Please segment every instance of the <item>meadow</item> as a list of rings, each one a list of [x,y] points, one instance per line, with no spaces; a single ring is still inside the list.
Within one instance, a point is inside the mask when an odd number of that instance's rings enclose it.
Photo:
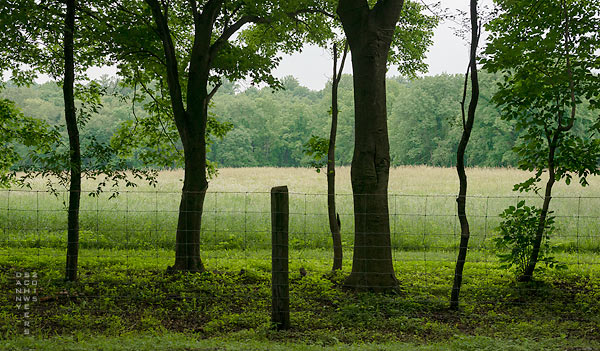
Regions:
[[[326,176],[311,169],[269,168],[223,169],[210,183],[203,216],[202,257],[208,271],[201,274],[165,274],[166,267],[174,261],[174,240],[182,171],[161,171],[156,189],[143,184],[133,189],[119,189],[119,196],[109,200],[110,193],[82,197],[80,270],[78,282],[63,281],[66,230],[65,193],[56,196],[46,193],[43,180],[35,180],[31,189],[0,190],[0,348],[8,350],[36,349],[45,350],[152,350],[156,349],[273,350],[318,349],[347,350],[600,350],[600,255],[599,251],[600,177],[592,178],[588,187],[558,183],[551,206],[557,217],[558,232],[552,240],[557,246],[554,256],[569,267],[565,270],[539,269],[533,283],[518,283],[511,272],[501,268],[491,248],[501,210],[525,196],[511,191],[513,184],[527,179],[528,173],[512,169],[469,168],[468,214],[472,225],[472,244],[465,268],[460,312],[448,310],[459,232],[455,209],[455,195],[458,184],[453,168],[403,167],[392,169],[390,181],[390,208],[394,265],[400,288],[394,295],[356,293],[342,289],[341,283],[351,270],[353,234],[352,207],[349,168],[337,169],[338,201],[344,245],[344,266],[341,272],[330,274],[332,255],[326,215]],[[290,192],[290,299],[292,330],[276,333],[270,326],[270,188],[286,184]],[[32,337],[23,337],[23,314],[13,306],[16,272],[39,272],[38,299],[31,313]],[[86,181],[83,189],[94,190],[94,182]],[[527,200],[538,205],[542,200],[534,195]]]
[[[290,192],[290,244],[296,248],[327,248],[331,245],[327,216],[326,182],[324,174],[307,168],[224,168],[210,183],[203,214],[203,248],[208,249],[262,249],[270,246],[270,190],[272,186],[287,185]],[[98,197],[86,196],[97,186],[91,181],[84,182],[81,210],[82,247],[94,248],[167,249],[173,247],[183,173],[179,171],[164,171],[159,174],[157,188],[142,184],[135,188],[120,189],[119,197],[110,199],[110,189]],[[393,247],[400,250],[453,250],[458,243],[459,228],[455,200],[458,184],[454,168],[412,167],[392,168],[389,189],[389,205]],[[65,206],[67,193],[63,191],[56,196],[45,191],[43,179],[31,183],[32,189],[0,190],[0,220],[3,231],[0,237],[5,246],[37,246],[64,247],[66,223]],[[475,248],[487,248],[496,231],[501,211],[522,199],[541,207],[542,197],[535,195],[512,192],[513,184],[527,179],[528,173],[513,169],[469,168],[469,195],[467,206],[472,236],[471,245]],[[557,232],[552,242],[562,251],[600,251],[598,220],[600,216],[600,179],[592,178],[589,186],[556,184],[551,207],[557,219]],[[353,213],[349,166],[337,169],[337,206],[341,219],[344,244],[350,249],[353,242]]]

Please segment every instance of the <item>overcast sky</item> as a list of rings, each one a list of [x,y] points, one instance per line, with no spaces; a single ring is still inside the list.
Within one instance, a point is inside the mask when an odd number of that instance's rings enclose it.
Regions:
[[[318,47],[312,46],[306,46],[302,52],[297,54],[284,56],[279,66],[274,72],[275,76],[280,77],[291,75],[297,78],[302,85],[314,90],[319,90],[324,88],[327,81],[331,78],[332,58],[328,52]],[[429,66],[429,72],[425,75],[435,75],[443,73],[465,73],[468,62],[468,47],[466,42],[454,35],[452,28],[458,26],[454,23],[448,22],[439,24],[434,33],[433,46],[428,50],[426,62]],[[441,0],[441,7],[468,11],[469,0]],[[115,68],[93,68],[89,73],[92,78],[98,77],[104,74],[115,75]],[[345,73],[351,73],[351,64],[348,59],[345,69]],[[397,75],[397,70],[392,67],[387,76]],[[492,0],[479,0],[484,4],[490,4]],[[431,0],[424,0],[431,3]]]
[[[459,26],[454,22],[448,21],[439,25],[434,32],[433,45],[428,51],[426,62],[429,66],[429,72],[425,75],[436,75],[444,73],[465,73],[468,63],[469,49],[466,41],[456,36],[452,28]],[[313,46],[307,46],[301,53],[290,56],[285,56],[275,74],[278,77],[293,75],[299,80],[301,84],[315,90],[323,89],[326,83],[332,74],[332,57],[327,51]],[[470,0],[422,0],[428,3],[441,1],[441,8],[468,12]],[[492,6],[492,0],[479,0],[480,6]],[[397,70],[392,67],[388,73],[388,76],[398,75]],[[345,73],[351,73],[351,64],[348,60],[345,69]],[[479,46],[483,46],[485,38],[484,32]]]

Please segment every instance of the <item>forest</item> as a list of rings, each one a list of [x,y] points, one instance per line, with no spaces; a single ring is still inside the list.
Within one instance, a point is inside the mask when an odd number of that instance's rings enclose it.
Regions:
[[[328,112],[331,104],[330,84],[321,91],[313,91],[301,86],[295,78],[287,77],[282,80],[282,89],[250,87],[242,91],[232,83],[224,84],[215,96],[210,110],[219,121],[229,123],[233,126],[222,139],[215,138],[206,157],[222,167],[310,167],[312,159],[303,152],[305,144],[313,135],[327,137],[330,120]],[[387,80],[391,166],[426,165],[451,167],[457,162],[454,157],[460,134],[460,114],[459,107],[463,75],[440,75],[412,80],[396,78]],[[489,100],[494,93],[495,79],[493,75],[483,75],[481,79],[482,99],[478,110],[480,119],[473,131],[472,143],[465,163],[471,167],[516,167],[517,161],[512,149],[518,138],[518,133],[512,124],[502,119],[497,109]],[[131,113],[133,89],[121,86],[117,81],[106,78],[98,83],[107,90],[101,99],[102,106],[94,117],[81,131],[82,143],[93,137],[99,142],[109,144],[111,138],[123,123],[135,121]],[[1,95],[14,102],[26,115],[38,118],[64,131],[64,115],[61,91],[53,82],[27,87],[18,87],[9,83]],[[340,165],[350,165],[354,140],[352,112],[353,105],[351,76],[344,76],[339,87],[340,116],[336,163]],[[581,115],[591,123],[594,116],[592,112],[584,110]],[[22,150],[23,163],[12,167],[27,166],[27,153]],[[140,159],[127,160],[131,166],[142,166]],[[137,114],[142,119],[145,112],[140,108]]]
[[[572,350],[600,348],[599,229],[600,211],[600,3],[592,0],[469,0],[464,10],[422,0],[188,0],[2,0],[0,4],[0,182],[0,349],[41,349],[173,349],[269,350],[274,349],[441,349]],[[296,76],[278,77],[274,73],[284,56],[300,52],[308,44],[329,52],[331,77],[321,91],[303,87]],[[469,48],[464,74],[428,75],[426,60],[437,27],[448,21]],[[116,75],[91,79],[88,71],[111,66]],[[399,75],[388,76],[392,66]]]

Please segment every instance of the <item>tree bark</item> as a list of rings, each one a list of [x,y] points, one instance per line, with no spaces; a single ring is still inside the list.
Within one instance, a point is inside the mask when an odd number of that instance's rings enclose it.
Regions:
[[[337,61],[337,43],[333,45],[334,56],[333,72],[332,87],[332,102],[331,113],[332,117],[328,150],[327,174],[328,194],[328,212],[329,224],[333,243],[334,257],[332,271],[341,270],[343,262],[343,254],[339,216],[336,211],[335,190],[335,149],[337,130],[337,121],[339,112],[338,103],[338,89],[348,49],[347,44],[345,45],[340,66],[338,72]]]
[[[466,211],[467,178],[465,170],[465,153],[469,140],[474,122],[475,114],[479,96],[479,87],[477,65],[477,51],[479,36],[477,6],[477,0],[470,0],[471,28],[470,63],[465,77],[465,81],[461,106],[463,126],[463,130],[457,151],[457,171],[459,179],[459,193],[457,199],[457,209],[461,230],[461,237],[458,256],[455,271],[453,287],[451,293],[450,308],[456,310],[459,308],[459,299],[464,267],[466,259],[470,235],[470,231]],[[469,73],[471,73],[471,96],[466,121],[465,118],[465,110],[464,105],[466,97]]]
[[[74,44],[75,22],[75,0],[66,0],[67,9],[65,17],[64,38],[64,71],[63,94],[65,109],[65,117],[69,140],[70,168],[69,202],[68,209],[68,233],[66,267],[66,280],[74,282],[77,278],[79,242],[79,212],[81,192],[81,163],[80,144],[74,99]]]
[[[386,87],[385,82],[387,58],[395,28],[403,4],[402,0],[381,0],[370,10],[367,2],[358,0],[340,0],[337,12],[342,22],[352,55],[355,113],[355,145],[351,167],[351,179],[353,192],[355,225],[355,239],[352,272],[343,285],[349,288],[361,290],[383,291],[397,289],[398,282],[394,274],[391,247],[388,201],[388,187],[390,160],[386,104]]]
[[[556,147],[559,137],[561,131],[557,131],[551,141],[549,139],[549,151],[548,158],[549,178],[546,184],[544,201],[537,228],[531,255],[527,266],[522,275],[517,278],[518,281],[524,282],[528,282],[532,280],[533,274],[538,260],[544,231],[546,228],[546,220],[549,209],[549,205],[551,200],[552,188],[555,182],[555,174],[554,159]]]
[[[167,269],[170,271],[178,271],[201,272],[205,270],[204,266],[200,257],[200,239],[203,208],[204,201],[208,185],[206,178],[206,164],[204,135],[200,136],[195,136],[186,134],[184,144],[185,167],[184,174],[184,182],[180,204],[178,222],[176,236],[175,259],[175,264]]]
[[[184,149],[185,171],[176,236],[176,253],[175,264],[166,270],[170,272],[177,271],[201,272],[205,270],[200,256],[200,234],[204,200],[208,186],[206,167],[206,130],[209,96],[207,89],[211,60],[210,48],[213,25],[222,5],[223,0],[208,0],[200,13],[194,5],[191,10],[194,21],[194,40],[189,64],[187,86],[187,104],[184,106],[175,48],[165,15],[158,0],[145,0],[151,10],[158,34],[162,41],[167,71],[167,81],[174,118]]]

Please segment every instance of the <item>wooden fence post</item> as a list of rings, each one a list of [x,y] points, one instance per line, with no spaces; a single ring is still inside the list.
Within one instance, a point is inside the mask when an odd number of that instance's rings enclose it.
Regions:
[[[271,189],[272,248],[272,321],[278,330],[288,329],[290,325],[289,300],[288,255],[289,203],[288,190],[287,186],[280,186]]]

